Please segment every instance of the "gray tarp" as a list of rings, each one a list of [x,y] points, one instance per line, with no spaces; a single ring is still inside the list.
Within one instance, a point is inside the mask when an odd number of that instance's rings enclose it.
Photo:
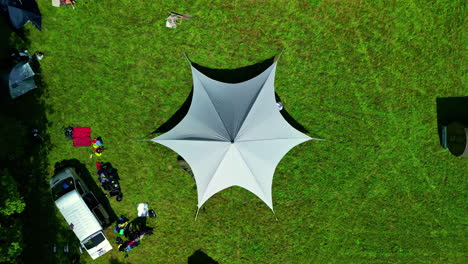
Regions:
[[[276,166],[284,155],[295,146],[311,138],[292,127],[281,115],[276,104],[274,90],[274,82],[277,63],[276,62],[258,76],[244,82],[232,84],[220,82],[207,77],[192,66],[192,73],[194,90],[191,105],[187,114],[180,123],[167,133],[151,140],[171,148],[182,156],[192,168],[197,186],[199,208],[212,196],[218,192],[231,186],[240,186],[252,192],[273,209],[271,189],[273,176]]]
[[[9,84],[10,94],[13,99],[24,94],[33,89],[37,87],[34,81],[34,73],[29,63],[25,62],[19,62],[11,71],[9,77]]]

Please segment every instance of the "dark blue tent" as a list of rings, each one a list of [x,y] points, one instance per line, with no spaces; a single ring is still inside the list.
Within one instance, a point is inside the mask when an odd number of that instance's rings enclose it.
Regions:
[[[13,99],[24,94],[33,89],[37,88],[34,79],[35,74],[32,69],[30,65],[27,61],[22,61],[17,64],[11,71],[9,77],[9,84],[10,94]]]
[[[34,24],[41,31],[41,14],[38,7],[37,3],[33,0],[0,0],[0,11],[5,17],[13,28],[17,30],[21,29],[26,23],[30,22]]]

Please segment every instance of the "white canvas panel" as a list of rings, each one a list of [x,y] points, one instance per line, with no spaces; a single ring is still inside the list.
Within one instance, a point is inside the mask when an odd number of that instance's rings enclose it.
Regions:
[[[229,146],[228,150],[219,164],[217,169],[206,188],[203,196],[201,200],[199,200],[199,207],[201,207],[205,201],[218,192],[232,186],[240,186],[250,191],[263,200],[264,196],[260,187],[260,182],[258,182],[254,175],[243,159],[237,148],[235,143]]]
[[[199,80],[204,88],[216,111],[220,117],[224,126],[230,135],[230,139],[234,138],[241,126],[257,96],[274,67],[270,67],[259,75],[249,80],[239,83],[234,84],[219,82],[208,77],[200,72],[192,66],[192,75],[195,83],[199,83],[194,80]]]
[[[231,186],[237,186],[247,189],[261,199],[273,210],[273,205],[271,192],[273,175],[278,164],[283,156],[295,146],[311,138],[293,128],[281,115],[276,105],[274,90],[274,82],[276,66],[276,61],[269,68],[259,75],[245,82],[233,84],[219,82],[211,79],[192,67],[192,73],[194,84],[194,94],[189,111],[183,120],[169,132],[152,140],[172,149],[181,155],[191,167],[197,184],[198,202],[199,208],[213,195]]]
[[[160,136],[159,139],[198,139],[224,141],[230,141],[228,133],[224,127],[220,118],[206,92],[199,80],[194,79],[194,90],[191,105],[187,114],[178,125],[168,132]]]
[[[231,144],[227,142],[211,141],[183,140],[160,140],[158,137],[151,140],[168,147],[178,153],[189,165],[193,171],[197,186],[198,200],[199,202],[205,193],[207,187],[214,175],[229,148]]]

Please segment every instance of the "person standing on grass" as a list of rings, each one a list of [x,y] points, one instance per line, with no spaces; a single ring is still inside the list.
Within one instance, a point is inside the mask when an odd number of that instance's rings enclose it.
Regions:
[[[42,143],[43,141],[43,140],[40,134],[39,133],[38,129],[34,129],[31,131],[32,135],[33,141],[38,144]]]

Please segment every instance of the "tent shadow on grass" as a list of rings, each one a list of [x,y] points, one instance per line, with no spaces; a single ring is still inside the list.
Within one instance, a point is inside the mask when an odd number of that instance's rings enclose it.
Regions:
[[[234,69],[215,69],[206,67],[196,63],[192,62],[192,65],[199,71],[210,78],[221,82],[230,83],[238,83],[246,81],[255,77],[264,71],[273,64],[275,60],[275,55],[273,57],[252,65],[247,66]]]
[[[188,258],[187,264],[217,264],[219,263],[210,257],[200,249],[198,250],[197,250],[189,257]]]
[[[212,69],[193,62],[192,61],[192,66],[205,75],[215,80],[227,83],[238,83],[246,81],[255,77],[264,71],[273,64],[275,60],[275,56],[256,64],[235,69]],[[187,114],[192,100],[193,92],[193,85],[191,91],[187,98],[182,105],[171,118],[150,134],[166,133],[176,126]],[[303,133],[308,133],[309,131],[305,127],[299,124],[287,111],[285,106],[281,112],[280,112],[287,122],[292,126]],[[281,101],[279,94],[275,93],[276,100]]]
[[[437,110],[437,126],[440,143],[442,145],[442,126],[445,126],[452,122],[459,122],[468,127],[468,96],[463,97],[454,97],[436,98]]]

